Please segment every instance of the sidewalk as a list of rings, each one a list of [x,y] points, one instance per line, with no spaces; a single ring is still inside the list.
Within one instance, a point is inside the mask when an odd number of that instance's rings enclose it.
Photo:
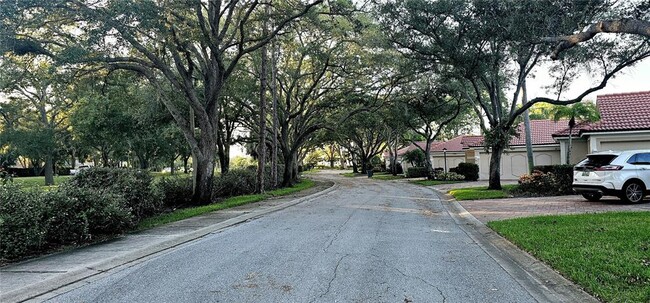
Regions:
[[[538,197],[524,198],[511,198],[457,201],[463,208],[477,219],[483,223],[491,221],[514,218],[544,215],[578,214],[587,213],[595,213],[615,211],[650,211],[650,197],[646,197],[643,203],[635,204],[625,204],[616,197],[604,196],[600,202],[589,202],[579,195],[569,195],[565,196]],[[452,189],[481,186],[487,186],[487,181],[476,181],[474,182],[467,182],[432,186],[435,190],[445,193]],[[516,184],[518,181],[502,181],[502,185],[509,184]]]
[[[0,268],[0,302],[22,302],[53,291],[76,282],[99,274],[210,234],[220,230],[258,217],[317,197],[334,190],[336,186],[329,183],[319,183],[314,187],[289,196],[274,198],[263,201],[211,213],[168,224],[133,234],[129,234],[113,240],[17,263],[8,265]]]

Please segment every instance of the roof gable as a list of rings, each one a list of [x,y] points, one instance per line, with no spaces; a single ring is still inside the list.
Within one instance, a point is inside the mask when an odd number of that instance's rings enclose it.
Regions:
[[[638,92],[614,94],[602,95],[597,96],[597,104],[601,117],[601,121],[590,123],[580,123],[573,129],[573,135],[591,132],[603,132],[618,131],[641,130],[650,130],[650,90],[643,92]],[[569,132],[568,128],[554,134],[555,137],[569,136]]]

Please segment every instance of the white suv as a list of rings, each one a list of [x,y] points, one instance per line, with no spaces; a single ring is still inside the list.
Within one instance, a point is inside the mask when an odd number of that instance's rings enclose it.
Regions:
[[[574,177],[572,186],[574,191],[580,194],[589,201],[597,201],[604,195],[618,196],[624,201],[630,203],[638,203],[642,201],[644,196],[650,193],[650,150],[633,150],[617,152],[609,151],[590,154],[583,160],[574,167]]]

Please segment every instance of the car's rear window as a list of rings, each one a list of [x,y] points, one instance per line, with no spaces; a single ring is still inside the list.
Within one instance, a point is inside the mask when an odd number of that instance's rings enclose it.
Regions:
[[[584,167],[599,167],[610,164],[617,156],[618,155],[590,155],[585,159],[578,164],[577,166]]]

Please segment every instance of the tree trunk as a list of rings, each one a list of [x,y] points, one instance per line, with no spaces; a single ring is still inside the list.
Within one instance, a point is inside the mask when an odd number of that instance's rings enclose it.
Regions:
[[[215,157],[211,156],[216,154],[215,147],[205,146],[205,143],[200,145],[204,145],[202,149],[202,153],[195,155],[194,160],[196,161],[194,173],[193,171],[195,183],[193,194],[192,201],[198,205],[205,205],[211,203],[212,197],[212,186],[215,166],[216,162]]]
[[[277,45],[274,38],[272,42],[272,66],[271,64],[272,72],[272,79],[271,83],[272,97],[272,117],[273,121],[272,130],[272,141],[271,164],[271,172],[272,186],[277,188],[278,184],[278,123],[279,125],[278,118],[277,105],[278,101],[277,86]]]
[[[428,174],[427,175],[427,179],[429,180],[433,179],[433,171],[434,173],[433,165],[431,161],[431,158],[430,153],[431,155],[430,148],[431,143],[429,140],[425,140],[427,145],[424,152],[425,156],[425,163],[427,170]]]
[[[297,175],[297,156],[289,152],[284,153],[284,160],[285,164],[283,173],[283,177],[282,186],[285,187],[290,187],[295,183]]]
[[[569,131],[570,129],[568,142],[567,155],[566,164],[570,164],[571,160],[570,159],[571,155],[572,143],[572,131],[573,127],[571,127],[570,126]]]
[[[506,145],[500,142],[491,146],[491,153],[489,171],[489,184],[488,189],[500,190],[502,189],[500,179],[500,167],[502,155]]]
[[[176,170],[175,167],[175,161],[176,159],[175,158],[171,160],[170,167],[170,171],[171,175],[174,175]]]
[[[529,112],[527,109],[523,114],[524,118],[525,136],[525,141],[527,154],[528,166],[528,173],[532,173],[534,166],[534,157],[532,145],[531,130]],[[527,97],[527,90],[525,78],[522,82],[522,105],[524,105],[528,102]]]
[[[330,161],[330,168],[334,168],[335,159],[330,159],[329,163]]]
[[[391,165],[392,175],[395,176],[397,175],[397,171],[396,167],[397,163],[397,153],[398,139],[396,134],[396,136],[393,148],[390,148],[389,146],[389,153]]]
[[[264,183],[266,159],[266,87],[267,83],[266,74],[267,56],[266,51],[266,47],[261,47],[261,53],[260,84],[259,124],[259,133],[258,156],[257,181],[256,192],[260,193],[264,193]],[[264,31],[266,31],[265,27]]]
[[[44,174],[45,176],[45,186],[54,185],[54,163],[52,155],[48,153],[45,158]]]
[[[218,156],[220,167],[221,174],[226,174],[229,170],[229,166],[230,158],[229,154],[230,150],[230,145],[229,140],[225,140],[221,143],[223,144],[218,144]]]
[[[190,156],[183,156],[183,170],[185,174],[188,174],[188,164]]]

